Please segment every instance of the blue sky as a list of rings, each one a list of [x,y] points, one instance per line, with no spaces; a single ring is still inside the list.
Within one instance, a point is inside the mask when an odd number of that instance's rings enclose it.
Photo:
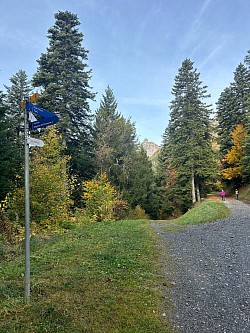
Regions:
[[[178,69],[185,58],[190,58],[200,73],[202,82],[208,86],[208,92],[213,96],[207,102],[215,103],[221,93],[233,80],[233,73],[238,64],[243,61],[250,46],[250,1],[246,0],[57,0],[0,0],[0,89],[4,90],[3,84],[10,85],[9,78],[20,69],[24,69],[31,79],[37,68],[37,60],[48,45],[47,31],[54,23],[54,12],[68,10],[77,14],[81,24],[79,28],[84,34],[83,46],[89,51],[88,65],[92,70],[91,84],[94,92],[98,93],[95,103],[90,103],[93,112],[98,108],[100,99],[108,84],[112,88],[117,99],[119,110],[126,118],[130,117],[136,123],[137,133],[140,141],[146,138],[158,144],[161,143],[163,133],[168,124],[169,116],[169,105],[172,98],[171,91]]]

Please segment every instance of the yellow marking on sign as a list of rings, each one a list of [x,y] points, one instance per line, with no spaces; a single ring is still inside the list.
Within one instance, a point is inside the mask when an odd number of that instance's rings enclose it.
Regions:
[[[29,99],[31,103],[32,103],[36,102],[39,97],[39,92],[38,94],[37,92],[33,94]]]

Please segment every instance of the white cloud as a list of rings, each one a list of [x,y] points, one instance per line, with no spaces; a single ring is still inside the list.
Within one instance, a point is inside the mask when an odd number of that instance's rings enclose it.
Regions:
[[[195,18],[187,31],[182,44],[182,48],[184,49],[188,47],[194,40],[196,40],[198,32],[200,28],[202,21],[203,16],[212,0],[205,0],[200,10],[197,14]]]

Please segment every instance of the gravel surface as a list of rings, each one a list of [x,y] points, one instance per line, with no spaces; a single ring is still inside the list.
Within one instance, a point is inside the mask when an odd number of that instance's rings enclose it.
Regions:
[[[166,277],[172,286],[168,296],[172,301],[176,309],[174,316],[175,327],[182,333],[201,333],[205,332],[214,333],[250,333],[250,205],[234,200],[226,200],[225,204],[231,209],[232,215],[228,218],[205,224],[188,227],[179,232],[169,232],[154,224],[171,254],[174,264],[170,271],[166,264]]]

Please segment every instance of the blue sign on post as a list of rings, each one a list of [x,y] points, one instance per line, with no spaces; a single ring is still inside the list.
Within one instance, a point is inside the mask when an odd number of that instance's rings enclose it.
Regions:
[[[40,128],[46,127],[52,125],[53,125],[58,122],[59,118],[53,113],[41,108],[40,108],[33,104],[28,101],[25,101],[25,109],[42,117],[42,119],[35,121],[29,123],[29,128],[30,130],[34,130]]]
[[[30,138],[28,135],[28,129],[33,130],[45,127],[57,123],[59,119],[55,114],[44,109],[38,107],[27,100],[22,102],[22,108],[25,108],[24,115],[24,123],[25,145],[25,298],[27,303],[31,302],[30,301],[30,193],[29,170],[29,146],[36,146],[43,147],[43,141],[35,138]],[[40,116],[41,118],[40,120],[36,120],[29,122],[29,129],[28,126],[28,118],[29,112],[34,113]],[[30,99],[30,100],[35,102],[39,96],[36,92]]]

